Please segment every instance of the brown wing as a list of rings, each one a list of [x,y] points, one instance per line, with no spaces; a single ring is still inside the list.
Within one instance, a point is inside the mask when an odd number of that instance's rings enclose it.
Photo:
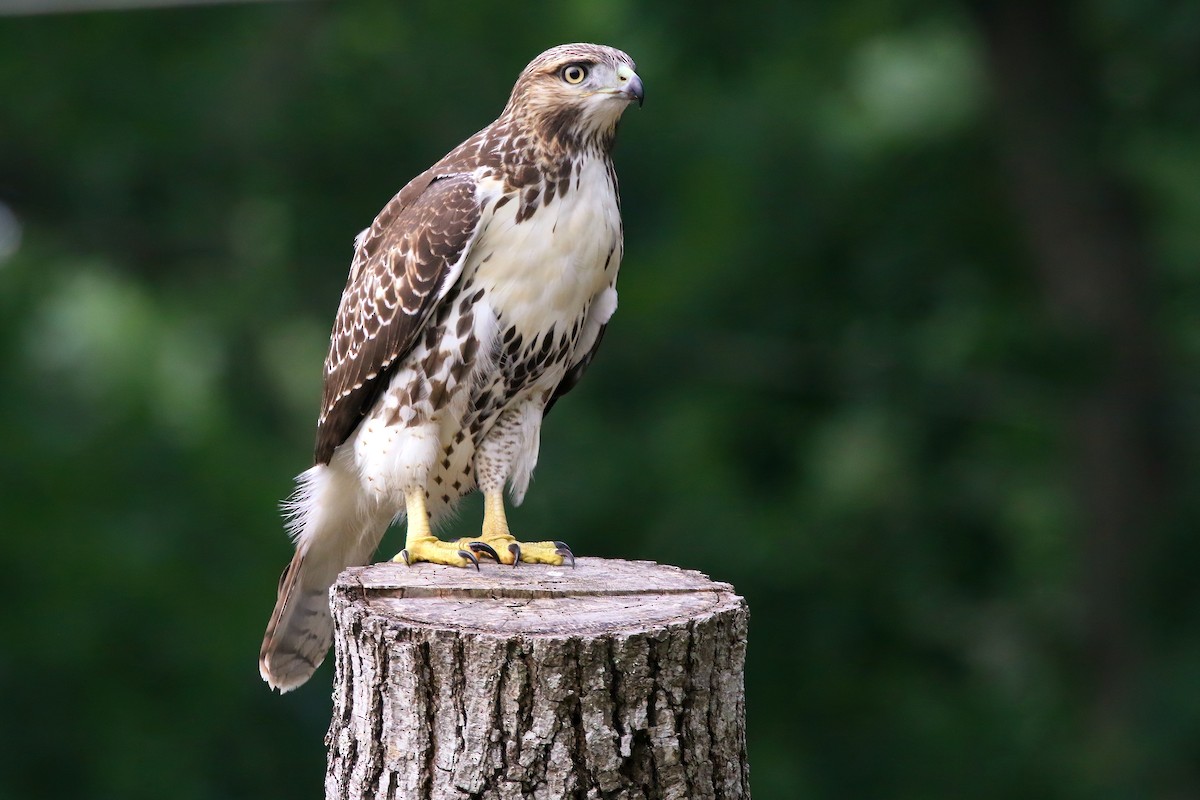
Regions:
[[[325,364],[325,381],[315,449],[315,464],[328,464],[336,447],[346,441],[384,389],[392,372],[412,347],[437,304],[458,280],[471,245],[478,234],[481,211],[475,199],[475,181],[468,173],[419,178],[393,198],[359,240],[347,285],[342,295]]]
[[[607,325],[603,325],[599,329],[594,343],[582,359],[568,369],[554,391],[543,410],[543,418],[548,414],[559,399],[571,391],[580,381],[593,359],[602,341]]]

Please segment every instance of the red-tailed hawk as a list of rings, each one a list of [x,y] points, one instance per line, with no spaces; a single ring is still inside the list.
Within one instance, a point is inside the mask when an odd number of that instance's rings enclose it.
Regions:
[[[326,593],[340,570],[368,562],[392,520],[407,518],[406,543],[397,560],[477,567],[480,553],[514,566],[518,561],[559,564],[573,556],[562,542],[518,542],[509,531],[502,497],[506,484],[519,505],[538,457],[541,421],[551,406],[581,380],[617,304],[615,284],[623,249],[616,176],[610,156],[619,119],[630,102],[643,100],[643,85],[629,56],[610,47],[574,43],[547,50],[524,68],[500,117],[405,186],[360,235],[330,340],[313,467],[301,474],[285,509],[297,552],[284,573],[260,654],[260,674],[274,689],[289,691],[307,680],[326,655],[333,634]],[[431,525],[474,488],[485,494],[483,529],[477,538],[444,543],[431,534]]]

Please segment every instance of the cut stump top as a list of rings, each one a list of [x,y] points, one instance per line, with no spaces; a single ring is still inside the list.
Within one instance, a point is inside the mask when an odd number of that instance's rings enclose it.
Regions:
[[[644,631],[745,606],[729,584],[716,582],[699,572],[649,562],[578,557],[575,567],[522,564],[516,567],[483,563],[480,571],[422,563],[410,566],[388,562],[344,570],[332,591],[344,601],[365,606],[364,612],[406,625],[443,628],[504,636],[521,635],[537,636],[594,635]]]

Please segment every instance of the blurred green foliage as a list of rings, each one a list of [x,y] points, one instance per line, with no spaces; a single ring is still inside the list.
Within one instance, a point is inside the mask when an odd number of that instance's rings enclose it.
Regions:
[[[635,4],[624,0],[472,5],[375,1],[0,17],[0,531],[8,604],[0,650],[0,797],[189,798],[319,796],[329,707],[329,666],[297,693],[272,697],[256,673],[256,652],[289,547],[275,507],[309,459],[324,349],[356,234],[405,181],[496,115],[524,62],[553,43],[592,39],[624,48],[638,61],[648,103],[626,115],[617,154],[627,230],[620,309],[586,381],[548,422],[535,486],[511,520],[526,537],[564,537],[580,554],[649,559],[700,569],[739,588],[752,608],[747,687],[752,782],[757,798],[1182,797],[1200,794],[1200,545],[1195,475],[1200,449],[1200,91],[1200,6],[1164,0],[1092,0],[1065,5],[1093,103],[1079,121],[1094,139],[1092,167],[1132,198],[1122,218],[1142,232],[1143,305],[1162,375],[1154,394],[1163,489],[1122,528],[1135,550],[1122,602],[1123,694],[1113,710],[1089,642],[1088,531],[1093,496],[1082,481],[1077,403],[1098,379],[1094,348],[1054,314],[1008,182],[1012,176],[987,40],[970,5],[934,0]],[[470,501],[452,531],[472,531],[480,508]]]

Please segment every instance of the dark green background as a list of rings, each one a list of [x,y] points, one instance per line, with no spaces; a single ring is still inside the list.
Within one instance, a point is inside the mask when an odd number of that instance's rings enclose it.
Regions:
[[[330,687],[329,665],[297,693],[274,697],[257,676],[256,652],[289,547],[275,507],[309,460],[324,349],[356,234],[405,181],[497,115],[518,72],[538,52],[561,41],[596,40],[624,48],[638,61],[648,100],[625,117],[617,152],[627,233],[620,308],[590,375],[548,422],[536,482],[511,521],[525,538],[566,538],[579,554],[659,560],[701,570],[737,586],[752,610],[746,689],[752,784],[757,798],[1178,798],[1200,796],[1200,549],[1196,472],[1200,441],[1200,4],[1159,0],[971,3],[929,0],[703,3],[584,0],[542,3],[306,3],[0,17],[0,200],[21,226],[0,222],[0,529],[5,605],[0,655],[0,798],[270,798],[320,796]],[[474,497],[453,528],[466,534],[481,517]]]

